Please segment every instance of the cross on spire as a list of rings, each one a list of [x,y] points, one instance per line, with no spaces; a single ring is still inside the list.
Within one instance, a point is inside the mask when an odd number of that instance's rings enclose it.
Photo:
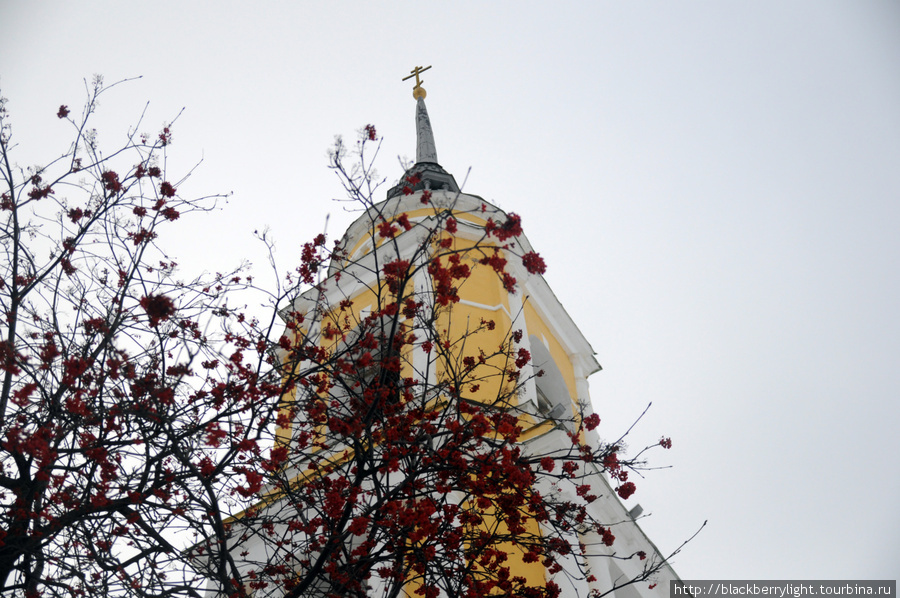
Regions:
[[[416,84],[413,89],[413,97],[416,99],[424,99],[426,95],[426,91],[421,85],[422,81],[420,79],[419,74],[433,67],[430,65],[426,67],[417,66],[410,72],[411,74],[401,80],[405,81],[415,76]]]

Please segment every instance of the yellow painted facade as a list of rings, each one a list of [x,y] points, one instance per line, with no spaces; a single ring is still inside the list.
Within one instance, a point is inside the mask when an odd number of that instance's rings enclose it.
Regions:
[[[578,414],[576,382],[568,354],[552,325],[545,321],[521,290],[510,294],[493,268],[478,263],[480,259],[496,250],[516,270],[516,254],[499,248],[496,242],[483,240],[483,230],[489,216],[499,220],[504,214],[492,206],[488,217],[481,217],[479,212],[485,204],[479,197],[459,195],[447,199],[457,205],[462,204],[466,209],[452,211],[453,217],[469,232],[453,235],[443,232],[433,240],[433,245],[450,236],[452,244],[440,253],[459,253],[471,272],[458,286],[459,301],[441,310],[432,328],[449,345],[450,358],[434,359],[433,375],[437,381],[456,375],[445,370],[449,367],[460,367],[466,357],[477,358],[482,351],[488,354],[496,353],[502,346],[511,347],[510,334],[519,327],[523,329],[523,339],[514,346],[529,346],[529,336],[536,336],[544,342],[563,376],[570,404],[568,418]],[[370,282],[357,284],[354,290],[344,294],[338,281],[326,280],[324,286],[334,296],[326,301],[333,308],[318,322],[321,345],[331,352],[369,314],[377,311],[396,299],[386,288],[380,275]],[[392,239],[379,238],[373,222],[356,223],[357,236],[346,236],[343,242],[349,259],[331,270],[333,274],[346,268],[353,262],[377,252],[380,264],[409,257],[403,250],[403,235],[415,235],[415,228]],[[516,386],[497,372],[503,370],[505,354],[497,354],[472,370],[470,376],[478,381],[479,391],[464,393],[468,400],[493,403],[500,397],[506,398],[511,408],[519,407],[519,401],[530,399],[510,390]],[[435,207],[422,208],[418,193],[403,199],[386,222],[393,223],[403,213],[411,223],[427,226],[442,209]],[[507,551],[512,575],[526,578],[531,583],[542,585],[546,578],[545,566],[539,562],[524,563],[521,549],[511,545],[497,546]],[[553,430],[553,423],[523,411],[520,416],[525,440]],[[420,345],[407,348],[403,356],[403,376],[417,377],[412,352],[423,351]],[[484,524],[487,528],[505,525],[485,512]],[[531,521],[525,524],[535,534],[541,534],[539,523]],[[519,268],[515,272],[523,284],[530,275]],[[416,333],[413,322],[406,320],[407,330]],[[413,595],[416,587],[410,586],[407,595]],[[406,211],[401,210],[405,204],[413,208]],[[348,300],[341,309],[339,301]],[[290,437],[286,429],[281,437]],[[422,271],[426,270],[424,264],[418,264]],[[419,249],[414,243],[409,249]],[[485,322],[493,323],[489,330]]]

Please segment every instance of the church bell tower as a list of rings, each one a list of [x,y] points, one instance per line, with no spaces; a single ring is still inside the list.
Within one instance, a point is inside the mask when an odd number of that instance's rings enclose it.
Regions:
[[[381,200],[363,199],[361,213],[335,245],[325,276],[280,313],[296,349],[283,346],[280,355],[293,392],[286,400],[277,440],[288,455],[301,455],[279,472],[280,480],[250,513],[267,519],[270,532],[251,534],[236,549],[242,570],[263,572],[276,561],[282,577],[259,595],[316,596],[437,596],[517,595],[583,598],[611,593],[618,598],[664,598],[677,575],[637,524],[640,506],[625,507],[635,487],[620,464],[617,446],[598,437],[587,378],[601,369],[591,347],[543,278],[544,263],[522,231],[520,217],[460,188],[454,176],[440,165],[420,75],[430,68],[417,67],[403,80],[415,78],[416,161]],[[362,189],[367,180],[349,178],[351,189]]]

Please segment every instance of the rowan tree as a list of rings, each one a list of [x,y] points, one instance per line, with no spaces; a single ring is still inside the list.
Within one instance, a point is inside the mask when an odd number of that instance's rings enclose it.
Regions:
[[[157,244],[160,233],[215,207],[217,196],[187,197],[166,164],[173,138],[172,124],[151,135],[139,134],[140,122],[115,151],[102,150],[89,123],[106,88],[99,79],[88,87],[88,102],[78,116],[63,104],[55,116],[73,132],[73,144],[41,167],[20,168],[14,160],[15,137],[5,105],[0,105],[0,147],[3,170],[0,353],[0,591],[36,596],[245,596],[397,596],[404,592],[427,596],[556,596],[561,576],[593,583],[586,559],[599,555],[642,562],[639,573],[593,593],[651,579],[666,563],[657,553],[615,551],[616,521],[601,520],[590,507],[603,491],[593,481],[602,473],[624,500],[636,489],[629,474],[642,467],[641,453],[626,458],[622,438],[602,443],[591,436],[599,421],[586,404],[549,418],[521,401],[538,375],[515,321],[459,321],[460,291],[478,277],[493,276],[508,293],[518,290],[512,267],[539,276],[546,265],[523,241],[521,219],[463,195],[429,190],[415,173],[404,176],[394,201],[378,201],[379,183],[367,155],[379,145],[375,128],[368,126],[349,150],[338,140],[330,162],[359,213],[368,246],[349,247],[349,236],[329,243],[323,234],[304,244],[301,261],[275,289],[260,289],[245,270],[188,278]],[[247,291],[266,294],[265,317],[254,318],[245,308]],[[552,451],[537,452],[528,439],[538,435],[557,438]],[[540,565],[549,575],[517,576],[515,563]]]
[[[173,132],[171,124],[152,134],[142,134],[140,121],[118,149],[103,148],[90,124],[100,100],[109,90],[98,77],[87,86],[88,100],[80,114],[63,105],[58,109],[59,126],[72,130],[72,144],[42,166],[21,167],[15,162],[16,136],[4,101],[0,108],[0,144],[3,188],[0,209],[2,228],[0,352],[0,592],[17,591],[28,595],[145,594],[195,592],[193,579],[179,570],[187,530],[203,534],[227,512],[219,495],[231,482],[232,465],[260,431],[249,423],[264,423],[266,404],[281,393],[260,375],[266,366],[265,328],[233,311],[228,301],[233,292],[252,283],[240,272],[183,280],[175,262],[155,243],[161,232],[215,206],[216,196],[187,198],[179,190],[181,183],[166,168]]]

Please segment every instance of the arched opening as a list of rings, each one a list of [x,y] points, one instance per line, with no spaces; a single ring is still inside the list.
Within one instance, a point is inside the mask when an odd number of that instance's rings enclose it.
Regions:
[[[573,416],[573,402],[560,369],[555,362],[542,340],[531,334],[529,340],[533,366],[537,374],[542,370],[543,374],[535,378],[537,408],[540,413],[548,418],[566,422],[571,420]]]

